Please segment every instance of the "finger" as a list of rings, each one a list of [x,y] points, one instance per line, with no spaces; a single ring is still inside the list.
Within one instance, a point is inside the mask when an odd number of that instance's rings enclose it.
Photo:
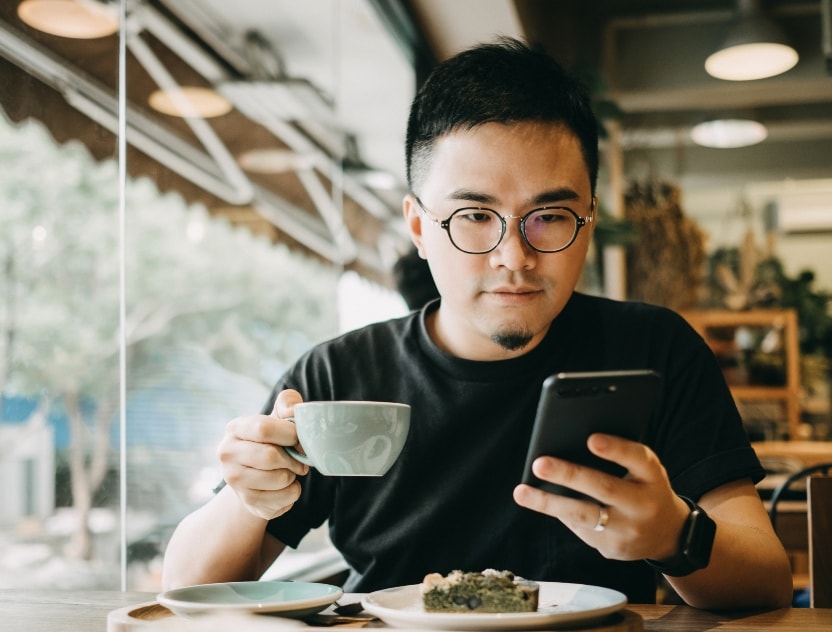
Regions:
[[[226,467],[236,464],[266,471],[286,468],[299,476],[308,473],[308,466],[290,457],[282,447],[297,445],[296,428],[292,422],[263,415],[236,418],[228,423],[225,436],[218,447],[218,454],[221,461]]]
[[[232,461],[244,467],[267,472],[285,468],[291,464],[289,459],[283,449],[277,445],[247,441],[235,441],[220,455],[222,460]]]
[[[230,421],[226,427],[226,434],[238,440],[247,441],[264,444],[271,444],[283,446],[297,444],[296,428],[292,422],[266,415],[250,415],[236,418]]]
[[[287,389],[280,392],[277,397],[271,415],[278,418],[284,419],[293,415],[293,409],[294,405],[303,401],[303,399],[299,392],[293,389]]]
[[[514,499],[520,505],[529,509],[557,518],[568,528],[576,533],[583,531],[593,531],[598,521],[599,513],[599,507],[596,503],[551,493],[522,483],[514,489]]]
[[[251,513],[267,520],[277,517],[287,512],[300,497],[301,487],[297,482],[293,482],[290,486],[278,491],[247,490],[241,496],[241,500]]]
[[[628,479],[647,483],[661,481],[667,478],[664,469],[655,453],[643,444],[612,435],[596,433],[590,436],[587,442],[588,449],[597,456],[603,459],[617,463],[626,469]]]
[[[541,480],[565,487],[605,503],[611,502],[621,491],[620,487],[622,480],[616,476],[602,472],[597,469],[554,457],[543,456],[537,458],[532,465],[532,470],[536,477]]]
[[[241,466],[237,470],[234,482],[238,484],[237,487],[243,487],[249,492],[279,492],[293,485],[297,478],[295,473],[285,468],[267,471]]]

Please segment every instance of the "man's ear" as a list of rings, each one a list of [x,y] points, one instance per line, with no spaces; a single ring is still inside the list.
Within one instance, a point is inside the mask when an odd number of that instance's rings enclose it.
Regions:
[[[425,258],[422,243],[422,215],[415,197],[411,194],[407,194],[403,199],[403,213],[407,228],[412,242],[422,258]]]
[[[599,214],[599,200],[597,195],[592,197],[592,202],[590,208],[590,216],[592,219],[590,227],[590,234],[594,234],[598,222]]]

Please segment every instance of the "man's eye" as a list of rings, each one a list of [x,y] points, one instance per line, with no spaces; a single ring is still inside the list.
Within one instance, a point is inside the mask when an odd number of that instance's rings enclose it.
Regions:
[[[530,218],[534,223],[543,224],[550,224],[567,221],[572,219],[571,215],[564,211],[541,211],[532,215]]]
[[[487,223],[494,220],[494,214],[489,212],[475,209],[467,210],[457,213],[455,217],[459,218],[459,221],[463,221],[471,223],[476,223],[478,224]]]

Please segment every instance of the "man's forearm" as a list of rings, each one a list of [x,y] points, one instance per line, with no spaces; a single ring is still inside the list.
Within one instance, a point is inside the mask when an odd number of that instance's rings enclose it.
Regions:
[[[685,577],[668,577],[668,581],[684,600],[690,605],[710,610],[731,609],[789,607],[792,597],[792,578],[789,562],[775,534],[765,525],[740,524],[721,518],[718,509],[714,508],[711,515],[717,522],[716,536],[708,567]],[[745,515],[758,513],[756,507],[751,506]],[[767,517],[763,511],[762,519],[767,521]]]
[[[265,532],[267,521],[252,514],[241,504],[232,488],[226,486],[209,502],[185,518],[179,525],[172,536],[165,552],[162,583],[165,589],[188,585],[217,582],[257,580],[285,547]]]

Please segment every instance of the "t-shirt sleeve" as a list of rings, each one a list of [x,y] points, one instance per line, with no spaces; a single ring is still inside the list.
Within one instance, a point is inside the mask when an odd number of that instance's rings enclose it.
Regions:
[[[715,356],[705,342],[681,317],[675,315],[668,320],[670,328],[666,340],[669,351],[664,372],[665,377],[658,418],[654,419],[654,448],[667,469],[671,483],[677,493],[697,499],[705,493],[723,484],[748,477],[755,483],[764,477],[765,473],[751,445],[732,396]]]

